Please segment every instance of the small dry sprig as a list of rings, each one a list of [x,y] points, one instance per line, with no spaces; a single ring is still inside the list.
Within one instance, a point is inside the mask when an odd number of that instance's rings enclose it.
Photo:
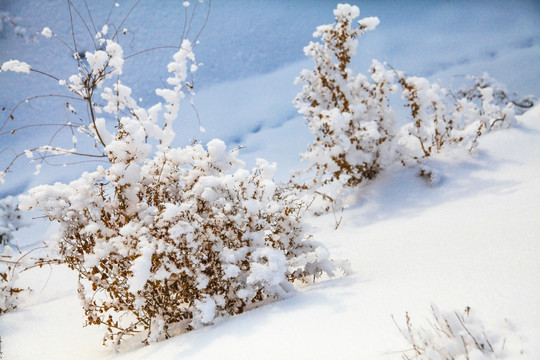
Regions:
[[[405,327],[400,326],[392,314],[394,323],[402,335],[413,348],[402,351],[402,359],[407,360],[430,360],[434,358],[445,360],[454,360],[460,358],[468,360],[481,358],[486,359],[504,359],[506,336],[493,337],[497,340],[496,344],[488,337],[482,323],[473,316],[471,307],[466,307],[462,313],[455,312],[451,313],[441,313],[436,307],[431,306],[432,316],[427,320],[429,327],[423,327],[414,325],[408,312],[405,315]]]

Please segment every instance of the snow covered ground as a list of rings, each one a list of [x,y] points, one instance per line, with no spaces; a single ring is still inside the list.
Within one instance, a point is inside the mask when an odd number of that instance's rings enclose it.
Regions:
[[[358,204],[344,212],[341,226],[335,231],[333,214],[309,219],[315,238],[328,246],[334,259],[348,259],[353,271],[351,275],[307,286],[290,298],[144,348],[136,344],[119,353],[100,345],[104,329],[83,326],[83,312],[76,294],[76,275],[60,266],[25,272],[20,279],[35,289],[16,311],[0,316],[0,334],[4,359],[401,359],[400,350],[410,348],[391,318],[392,314],[403,327],[406,310],[414,323],[425,323],[432,304],[450,313],[471,306],[489,332],[504,333],[506,318],[514,325],[508,333],[508,349],[524,349],[523,359],[540,359],[540,128],[540,106],[520,117],[518,126],[481,137],[478,151],[472,156],[457,149],[434,158],[431,165],[439,171],[443,181],[430,188],[413,170],[397,166],[388,170],[361,190]],[[241,155],[251,165],[256,156],[280,163],[279,179],[285,179],[289,170],[300,167],[298,155],[310,140],[309,131],[291,103],[299,88],[292,84],[300,69],[312,66],[301,53],[316,26],[332,22],[333,1],[212,1],[212,13],[195,54],[205,63],[198,72],[197,110],[207,133],[200,133],[196,115],[186,106],[186,115],[176,123],[179,146],[196,137],[204,142],[215,136],[231,144],[245,146]],[[413,74],[441,81],[442,85],[459,84],[467,74],[479,75],[485,71],[518,93],[540,95],[540,6],[535,2],[432,2],[367,1],[360,3],[361,16],[379,16],[382,25],[361,39],[355,66],[364,73],[373,57]],[[134,31],[133,51],[153,45],[174,43],[183,17],[178,1],[162,1],[159,6],[143,0],[125,26]],[[19,42],[6,24],[0,35],[0,63],[15,57],[50,72],[71,62],[63,50],[41,38],[38,42]],[[43,2],[20,0],[0,3],[0,10],[20,17],[19,23],[31,32],[47,26],[69,37],[64,0]],[[132,86],[148,104],[155,102],[151,90],[161,85],[170,56],[164,51],[150,53],[127,65],[125,82]],[[33,168],[25,164],[0,187],[0,197],[22,193],[35,184],[77,177],[81,167],[43,169],[42,177],[32,177]],[[9,108],[23,97],[48,92],[41,79],[3,72],[0,76],[0,104]],[[54,226],[39,221],[16,234],[20,247],[30,249],[54,233]],[[18,118],[38,115],[50,120],[58,115],[58,103],[47,101],[22,110]],[[90,4],[96,18],[105,18],[109,8]],[[0,144],[21,145],[25,137],[1,138]],[[119,8],[129,8],[128,0]]]

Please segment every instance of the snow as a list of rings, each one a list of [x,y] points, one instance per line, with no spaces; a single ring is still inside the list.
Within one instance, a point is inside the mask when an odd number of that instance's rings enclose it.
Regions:
[[[107,41],[106,51],[109,57],[109,64],[117,69],[117,71],[120,75],[122,72],[122,68],[124,61],[122,48],[116,43],[111,41]],[[105,26],[103,30],[102,29],[103,34],[106,34],[106,30]]]
[[[5,62],[4,62],[0,68],[0,70],[5,71],[9,71],[26,73],[30,73],[31,67],[27,63],[16,60],[10,60]]]
[[[83,327],[84,315],[78,295],[76,274],[63,266],[28,270],[17,280],[34,288],[17,310],[0,316],[1,349],[5,359],[335,359],[401,359],[399,351],[410,347],[390,317],[404,327],[406,310],[414,323],[425,325],[434,304],[443,312],[460,312],[469,305],[489,334],[510,331],[508,347],[526,351],[515,359],[540,359],[540,225],[540,106],[518,117],[516,126],[484,135],[472,156],[461,148],[435,156],[425,165],[435,170],[440,180],[429,185],[412,169],[397,165],[382,172],[376,180],[365,185],[350,209],[308,219],[314,239],[328,247],[332,258],[349,262],[351,274],[304,287],[294,296],[150,346],[132,343],[117,351],[101,346],[103,328]],[[308,128],[291,103],[300,88],[292,84],[302,68],[312,67],[302,54],[316,26],[331,22],[335,2],[248,2],[240,1],[213,1],[209,24],[193,52],[206,65],[197,65],[194,101],[201,123],[185,103],[180,106],[181,118],[173,127],[181,143],[196,137],[204,143],[218,136],[231,148],[240,144],[239,157],[251,166],[259,163],[264,178],[287,179],[288,171],[302,167],[298,156],[312,139]],[[356,67],[365,74],[372,58],[386,61],[412,75],[428,77],[446,87],[469,74],[479,75],[484,71],[521,94],[540,94],[539,43],[539,6],[534,1],[510,2],[420,2],[406,5],[401,2],[366,2],[360,4],[361,16],[378,16],[363,20],[367,30],[378,28],[359,39]],[[0,104],[14,104],[32,89],[39,94],[44,88],[3,70],[30,72],[30,65],[52,72],[55,63],[69,64],[70,58],[52,51],[52,41],[25,44],[5,27],[0,36],[2,71],[0,75]],[[178,39],[164,30],[183,17],[181,2],[166,2],[160,9],[148,9],[143,1],[126,25],[142,48],[156,45],[156,33],[163,37],[163,43],[178,43]],[[155,52],[123,65],[124,80],[144,99],[144,106],[160,101],[151,91],[167,80],[166,66],[173,54]],[[51,36],[43,26],[55,26],[55,34],[69,34],[64,1],[51,2],[48,8],[21,0],[0,5],[21,18],[21,25]],[[41,182],[50,183],[78,177],[84,166],[68,166],[66,174],[44,165],[39,178],[33,177],[33,163],[29,171],[6,175],[0,198],[21,193]],[[32,249],[55,233],[55,226],[40,220],[14,234],[23,250]],[[152,251],[149,246],[133,266],[138,275],[131,285],[133,292],[141,288],[146,280]],[[55,102],[36,103],[16,118],[39,114],[54,121]],[[218,300],[209,298],[198,303],[201,323],[209,323]],[[258,262],[255,267],[259,277],[279,285],[278,271]],[[215,155],[226,157],[224,144],[216,141],[209,145]],[[97,17],[105,18],[110,6],[103,10],[92,4]],[[240,270],[232,264],[225,273],[232,277]],[[114,126],[99,120],[97,126],[103,131]],[[231,265],[238,255],[223,251]],[[178,209],[170,208],[165,220],[172,218]],[[118,11],[129,9],[130,2],[122,2]],[[107,46],[106,55],[114,56],[116,50]],[[69,78],[74,87],[80,77]],[[26,62],[7,62],[12,57]],[[254,256],[275,256],[270,252]],[[69,72],[58,76],[68,78]]]
[[[129,290],[134,294],[143,289],[144,286],[151,275],[150,270],[152,263],[152,256],[155,252],[151,244],[147,242],[143,242],[140,251],[141,251],[141,255],[135,259],[132,268],[130,269],[133,273],[133,277],[128,280]]]
[[[203,301],[196,300],[195,303],[196,308],[200,311],[199,317],[202,324],[207,324],[211,323],[214,319],[215,310],[216,304],[214,300],[210,298],[208,298]]]
[[[97,75],[98,73],[104,69],[106,64],[109,59],[108,60],[108,55],[106,51],[98,50],[94,53],[87,52],[85,55],[85,59],[86,58],[90,66],[93,70],[93,73]]]
[[[380,22],[379,18],[375,17],[366,17],[359,21],[359,23],[365,30],[370,31],[375,30],[376,26],[377,26],[381,23]]]
[[[46,27],[44,27],[41,33],[44,37],[49,38],[51,38],[53,34],[50,28]]]

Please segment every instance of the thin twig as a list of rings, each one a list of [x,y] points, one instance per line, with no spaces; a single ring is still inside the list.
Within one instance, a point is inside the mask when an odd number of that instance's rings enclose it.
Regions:
[[[484,350],[484,347],[480,345],[476,339],[472,334],[465,324],[463,320],[460,315],[456,312],[455,314],[463,328],[464,329],[465,329],[474,342],[477,348],[482,351]]]
[[[76,37],[75,39],[75,37],[73,19],[71,8],[72,6],[71,0],[67,0],[69,14],[71,31],[72,38],[74,51],[77,62],[80,67],[81,60],[79,55],[78,57],[79,50],[78,52]]]
[[[158,47],[153,47],[148,49],[142,50],[124,57],[124,60],[126,60],[130,58],[146,52],[152,51],[160,49],[178,49],[178,47],[174,46],[156,46]]]
[[[208,0],[208,9],[205,18],[204,22],[199,31],[193,40],[194,47],[196,45],[199,38],[199,37],[207,25],[211,10],[211,0]]]
[[[111,40],[114,40],[117,36],[119,31],[122,27],[124,23],[129,17],[133,11],[138,5],[141,1],[142,0],[138,0],[130,9],[127,14],[123,19],[119,25],[116,31],[112,37]]]
[[[89,9],[88,5],[87,0],[84,0],[85,7],[87,11],[89,17],[94,30],[94,33],[96,33],[98,32],[92,16],[92,14]]]
[[[91,30],[90,29],[87,23],[84,19],[83,17],[78,10],[73,4],[70,0],[72,8],[76,12],[86,29],[88,33],[90,38],[94,45],[94,47],[97,51],[98,48],[97,45],[95,41],[95,37]],[[97,33],[97,31],[94,32]],[[91,14],[90,17],[91,19]]]
[[[27,98],[20,101],[13,107],[8,116],[0,127],[0,131],[2,131],[10,118],[13,120],[13,115],[19,106],[23,104],[39,98],[52,97],[57,97],[64,98],[81,101],[82,99],[76,97],[64,95],[56,94],[49,94],[45,95],[38,95]]]

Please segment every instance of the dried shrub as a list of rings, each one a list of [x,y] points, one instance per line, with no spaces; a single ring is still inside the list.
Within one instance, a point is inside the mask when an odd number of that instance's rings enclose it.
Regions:
[[[518,100],[516,95],[511,97],[492,81],[485,78],[474,78],[473,87],[454,93],[424,78],[411,76],[374,60],[370,69],[370,78],[353,72],[349,65],[356,52],[357,40],[366,31],[374,30],[380,20],[372,17],[353,22],[359,15],[359,7],[341,4],[334,10],[335,23],[318,27],[313,37],[320,37],[322,42],[312,42],[303,50],[315,63],[314,70],[303,70],[296,81],[305,84],[294,101],[299,113],[304,116],[315,139],[301,156],[309,163],[309,167],[296,175],[292,186],[314,193],[335,204],[339,198],[343,198],[344,189],[356,187],[365,181],[374,179],[381,170],[395,163],[422,165],[422,159],[437,153],[446,147],[461,144],[472,151],[477,145],[480,135],[493,129],[511,126],[515,121],[514,110],[516,106],[526,107],[532,105],[530,97]],[[402,130],[396,128],[395,114],[392,107],[391,95],[400,93],[411,116]],[[314,175],[309,180],[301,180],[301,176],[307,174]],[[426,170],[421,170],[422,176],[433,178]],[[416,143],[408,140],[417,139]]]
[[[213,140],[206,150],[200,145],[160,152],[140,166],[133,160],[123,161],[111,153],[111,167],[86,174],[69,185],[59,184],[34,188],[24,202],[27,208],[41,207],[49,218],[60,223],[63,235],[59,251],[70,268],[78,271],[80,280],[79,293],[83,302],[88,324],[105,325],[110,334],[105,338],[119,342],[123,335],[144,331],[148,341],[161,339],[179,331],[188,330],[210,323],[218,316],[238,314],[265,300],[280,298],[293,291],[292,282],[318,276],[324,271],[331,273],[333,268],[324,249],[305,238],[294,200],[282,197],[271,178],[272,166],[261,161],[258,168],[250,172],[243,169],[235,154],[226,152],[224,142]]]
[[[510,326],[508,321],[506,320],[503,328],[496,332],[487,332],[482,323],[469,306],[461,314],[457,312],[451,313],[441,313],[436,307],[432,306],[432,317],[428,319],[429,327],[414,326],[408,312],[405,317],[406,323],[403,329],[394,321],[403,336],[413,348],[403,352],[401,357],[405,360],[456,360],[461,359],[465,360],[482,359],[514,359],[524,353],[519,345],[520,341],[507,330]]]
[[[189,52],[206,25],[210,10],[210,1],[183,2],[184,18],[189,19],[185,25],[179,41],[173,45],[157,46],[126,55],[121,44],[126,44],[131,32],[123,26],[141,1],[136,1],[125,8],[125,14],[119,25],[109,22],[120,8],[116,2],[111,3],[107,23],[98,28],[85,1],[66,0],[66,4],[72,32],[67,36],[57,33],[54,28],[46,27],[32,35],[43,37],[67,50],[73,59],[72,76],[60,77],[56,70],[49,73],[23,61],[11,59],[0,65],[0,76],[5,72],[18,72],[42,78],[44,83],[49,80],[55,86],[51,93],[39,94],[22,99],[13,106],[1,106],[0,137],[20,136],[19,140],[0,141],[0,184],[4,183],[14,169],[15,163],[25,158],[35,165],[35,175],[39,175],[43,165],[62,167],[83,163],[106,162],[108,155],[105,149],[108,134],[107,127],[119,128],[121,117],[125,115],[144,116],[141,120],[147,123],[149,118],[155,117],[164,110],[169,113],[166,117],[173,118],[177,115],[178,103],[185,97],[193,97],[193,74],[200,64],[190,59],[185,65],[187,69],[178,68],[171,71],[185,74],[184,78],[177,77],[172,85],[182,90],[182,94],[172,89],[156,89],[161,97],[168,96],[165,110],[161,104],[149,108],[145,114],[141,114],[136,100],[131,97],[131,89],[122,83],[123,66],[126,61],[134,61],[142,53],[167,49],[174,51],[185,48],[182,56]],[[44,99],[57,100],[65,116],[44,116],[37,120],[18,118],[18,110],[31,103],[39,109],[39,102]],[[193,19],[206,9],[206,15],[200,29],[192,29]],[[36,137],[22,137],[30,129],[44,130]],[[76,27],[77,22],[82,25],[80,32]],[[181,62],[176,62],[173,66],[182,66]],[[188,36],[194,32],[193,39],[189,40]],[[63,73],[69,74],[71,69]]]

